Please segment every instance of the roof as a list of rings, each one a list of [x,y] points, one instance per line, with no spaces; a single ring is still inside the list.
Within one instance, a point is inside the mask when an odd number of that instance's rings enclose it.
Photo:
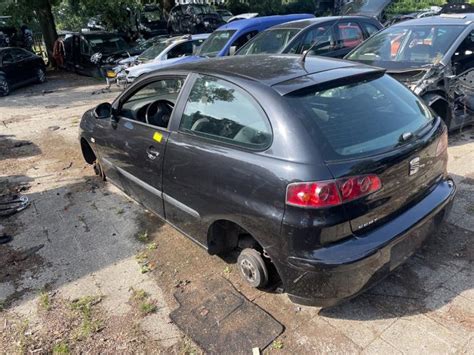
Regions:
[[[341,68],[360,67],[371,69],[372,67],[362,65],[359,63],[346,61],[324,57],[311,56],[303,63],[300,55],[251,55],[249,56],[235,56],[215,58],[194,62],[175,65],[173,69],[196,72],[225,75],[231,77],[240,77],[258,81],[266,85],[271,86],[298,78],[306,75],[319,73]]]
[[[392,27],[404,26],[409,25],[462,25],[466,26],[474,22],[474,12],[469,14],[460,14],[446,15],[427,17],[420,18],[409,20],[394,24]]]
[[[275,24],[308,18],[314,18],[314,16],[310,14],[293,14],[291,15],[281,15],[258,17],[234,21],[224,25],[218,28],[218,30],[241,30],[245,28],[260,25],[270,24],[275,23]]]
[[[307,19],[288,22],[277,25],[272,27],[271,29],[303,29],[310,26],[320,23],[336,20],[345,20],[358,19],[373,20],[365,16],[360,16],[354,15],[356,16],[332,16],[312,18]]]

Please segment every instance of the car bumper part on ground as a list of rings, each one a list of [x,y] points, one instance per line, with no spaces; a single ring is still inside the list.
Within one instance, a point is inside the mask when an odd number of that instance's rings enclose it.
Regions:
[[[300,304],[327,307],[333,306],[344,300],[354,297],[381,280],[418,250],[427,237],[440,225],[450,211],[456,188],[454,182],[449,179],[440,181],[425,198],[417,204],[389,222],[365,235],[352,238],[348,240],[315,250],[311,254],[311,260],[289,256],[286,263],[276,263],[282,277],[285,289],[292,301]]]

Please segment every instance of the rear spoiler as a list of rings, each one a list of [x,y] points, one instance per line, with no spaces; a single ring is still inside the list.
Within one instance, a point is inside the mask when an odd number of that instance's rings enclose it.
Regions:
[[[355,83],[368,80],[373,80],[381,77],[385,74],[386,70],[381,68],[376,68],[364,66],[354,66],[332,69],[292,79],[275,85],[271,87],[276,90],[281,96],[290,95],[303,95],[308,92],[320,91],[332,88]]]

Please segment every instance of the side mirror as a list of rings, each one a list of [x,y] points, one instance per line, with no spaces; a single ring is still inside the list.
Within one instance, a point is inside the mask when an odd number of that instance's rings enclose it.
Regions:
[[[231,46],[229,51],[229,55],[231,56],[235,55],[236,51],[237,51],[237,47],[235,46]]]
[[[94,110],[93,112],[96,119],[104,119],[108,118],[112,116],[112,106],[110,103],[106,102],[107,103],[102,103],[97,106]]]

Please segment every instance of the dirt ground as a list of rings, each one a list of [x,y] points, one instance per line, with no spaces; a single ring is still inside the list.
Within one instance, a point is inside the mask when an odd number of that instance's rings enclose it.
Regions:
[[[295,305],[276,289],[261,291],[251,289],[242,283],[233,261],[210,256],[195,244],[129,199],[111,184],[102,182],[82,159],[77,138],[80,117],[87,109],[117,96],[118,89],[101,93],[104,84],[93,79],[63,73],[51,74],[46,84],[23,88],[0,100],[0,195],[10,192],[19,192],[29,197],[31,204],[29,208],[9,218],[0,218],[0,232],[13,236],[13,242],[0,246],[0,353],[188,353],[198,353],[203,351],[171,321],[169,315],[178,305],[173,295],[210,279],[225,278],[249,300],[267,312],[283,325],[286,330],[264,351],[284,353],[474,353],[474,278],[473,273],[474,243],[474,128],[468,128],[451,136],[449,170],[458,185],[458,193],[452,213],[444,227],[431,237],[425,247],[392,275],[370,291],[345,304],[329,310]],[[250,353],[252,349],[242,349],[242,353]]]

